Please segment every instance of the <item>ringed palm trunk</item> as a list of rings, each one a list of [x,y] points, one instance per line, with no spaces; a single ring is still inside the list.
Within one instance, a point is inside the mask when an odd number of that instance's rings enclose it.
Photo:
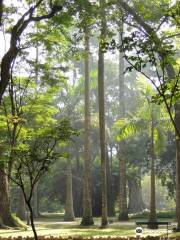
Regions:
[[[101,159],[101,181],[102,201],[102,216],[101,225],[102,227],[106,227],[108,225],[107,214],[107,181],[106,162],[106,151],[105,144],[106,146],[105,133],[105,122],[104,95],[104,57],[101,48],[99,50],[99,55],[98,70],[99,68],[98,77],[98,83],[99,103],[99,115],[100,135],[100,139]]]
[[[125,145],[125,140],[122,140],[118,145],[118,149],[119,169],[119,214],[118,219],[121,220],[128,220],[128,216],[127,197],[127,191],[126,184],[127,186],[126,175],[126,168],[125,151],[124,153]],[[119,56],[119,105],[120,115],[119,113],[120,118],[124,118],[125,116],[125,97],[124,78],[124,61],[122,53],[120,51]],[[122,31],[123,29],[123,24],[122,26]],[[121,37],[120,35],[120,39],[121,41]]]
[[[74,205],[73,206],[75,217],[82,217],[83,213],[82,198],[83,200],[83,188],[81,179],[81,172],[80,159],[79,148],[76,148],[75,151],[75,181],[73,187],[74,185],[73,192],[73,198],[76,199],[80,199],[80,203],[79,201],[74,201]]]
[[[114,216],[115,212],[114,205],[115,202],[113,189],[112,176],[112,168],[111,164],[112,159],[110,159],[109,154],[108,148],[106,145],[106,157],[107,165],[106,163],[107,167],[107,195],[108,211],[108,216]]]
[[[118,155],[119,161],[119,213],[118,220],[128,220],[128,216],[127,199],[126,180],[126,163],[125,158],[123,153],[122,155],[122,147],[123,149],[125,144],[123,140],[122,142],[119,143],[119,151]]]
[[[92,197],[91,184],[92,186],[91,179],[91,170],[90,141],[90,78],[89,74],[90,70],[89,61],[89,38],[87,28],[85,31],[85,48],[86,52],[85,63],[85,129],[84,150],[84,175],[83,196],[83,215],[81,223],[81,225],[93,225],[94,223],[92,215]]]
[[[150,174],[151,178],[150,197],[150,210],[149,221],[155,222],[157,221],[156,210],[156,205],[155,188],[155,157],[154,140],[154,124],[153,113],[152,111],[151,122],[152,120],[151,131],[151,176]],[[157,228],[157,226],[148,224],[150,225],[147,225],[151,228]]]
[[[71,164],[71,160],[69,157],[67,160],[67,167],[66,184],[66,198],[65,209],[65,213],[64,220],[67,221],[73,221],[75,220],[73,206],[73,202],[72,185],[72,177]]]
[[[100,0],[101,18],[101,32],[99,48],[98,70],[98,93],[99,113],[99,117],[100,137],[100,142],[101,162],[101,184],[102,204],[102,210],[101,227],[103,228],[107,226],[108,225],[107,210],[107,178],[106,157],[106,147],[105,126],[105,104],[104,83],[104,54],[101,45],[105,37],[106,27],[105,17],[105,13],[104,8],[105,2],[104,0]]]

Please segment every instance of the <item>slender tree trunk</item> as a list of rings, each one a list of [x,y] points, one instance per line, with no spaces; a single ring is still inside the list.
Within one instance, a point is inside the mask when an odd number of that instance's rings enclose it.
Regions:
[[[76,165],[75,178],[73,182],[73,195],[74,203],[73,201],[74,211],[75,217],[82,217],[83,211],[82,203],[83,195],[83,188],[82,183],[83,181],[81,175],[82,170],[80,165],[80,161],[79,150],[78,147],[75,152],[76,152]]]
[[[86,29],[85,32],[85,48],[86,52],[85,63],[85,130],[84,151],[84,175],[83,196],[83,215],[81,223],[81,225],[93,225],[94,223],[92,215],[92,191],[91,186],[92,188],[91,177],[91,162],[90,141],[90,77],[89,72],[90,74],[89,57],[89,36],[88,29]]]
[[[153,108],[152,110],[151,122],[152,120],[151,127],[151,185],[150,190],[151,188],[150,197],[150,208],[149,221],[153,221],[153,222],[157,221],[156,210],[156,204],[155,187],[155,157],[154,140],[154,125]],[[157,226],[151,225],[147,225],[151,228],[157,228]]]
[[[119,144],[119,151],[118,155],[119,161],[119,213],[118,220],[119,220],[123,221],[128,220],[128,214],[127,201],[127,197],[126,182],[127,184],[126,177],[126,162],[124,158],[124,154],[122,153],[122,149],[123,149],[125,145],[124,141],[121,141]]]
[[[114,199],[113,185],[112,180],[112,168],[110,164],[110,160],[108,151],[108,147],[106,152],[107,162],[107,197],[108,203],[107,201],[108,205],[108,216],[114,216],[115,212],[114,205],[115,200]]]
[[[71,164],[71,160],[69,157],[67,160],[67,168],[66,185],[66,198],[65,209],[65,213],[64,220],[67,221],[73,221],[75,220],[73,206],[73,202],[72,185],[72,177]]]
[[[177,230],[180,231],[180,139],[178,135],[176,133],[176,210],[177,226]],[[175,107],[175,113],[176,111],[175,120],[176,124],[180,132],[180,103],[177,103]]]
[[[31,225],[33,231],[34,237],[35,240],[38,240],[38,236],[36,230],[34,222],[34,218],[33,211],[30,201],[27,201],[26,203],[28,207],[30,215],[30,219]]]
[[[18,188],[18,205],[16,215],[18,217],[22,220],[25,221],[27,219],[26,210],[26,205],[23,193],[21,189],[22,188]]]
[[[126,184],[127,186],[126,175],[126,168],[125,151],[124,153],[125,145],[125,140],[122,140],[118,145],[118,149],[119,169],[119,214],[118,219],[121,220],[128,220],[128,216],[127,197],[127,189]],[[119,56],[119,109],[120,111],[119,116],[120,118],[124,118],[125,116],[125,95],[124,76],[124,61],[122,53],[120,51]],[[123,24],[122,27],[120,35],[123,31]],[[120,42],[121,40],[121,34],[120,36]]]
[[[99,118],[100,136],[100,140],[101,160],[101,181],[102,201],[102,210],[101,227],[103,228],[107,226],[108,225],[107,210],[107,187],[106,158],[106,146],[105,125],[105,106],[104,85],[104,55],[101,44],[103,41],[105,37],[106,27],[105,17],[105,13],[104,8],[105,2],[104,0],[100,0],[101,18],[101,32],[99,49],[98,70],[98,93],[99,113]]]

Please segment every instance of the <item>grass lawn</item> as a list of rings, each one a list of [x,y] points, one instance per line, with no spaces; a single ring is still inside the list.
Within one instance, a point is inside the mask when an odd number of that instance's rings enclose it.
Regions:
[[[37,231],[39,236],[60,236],[64,237],[71,236],[78,236],[87,237],[94,236],[92,237],[105,236],[103,237],[110,236],[135,236],[135,230],[136,226],[135,223],[135,219],[127,222],[117,222],[115,218],[112,224],[110,224],[108,228],[104,229],[100,229],[100,219],[94,217],[95,225],[90,227],[84,227],[80,226],[81,219],[77,219],[73,222],[63,222],[61,218],[56,216],[50,216],[45,218],[40,218],[35,222]],[[16,230],[12,229],[6,230],[0,230],[0,237],[15,237],[20,236],[24,237],[29,236],[33,236],[32,230],[30,226],[27,230]],[[148,228],[143,228],[143,236],[151,235],[152,236],[162,235],[166,236],[166,225],[156,230],[146,229]],[[169,233],[171,236],[170,232]]]

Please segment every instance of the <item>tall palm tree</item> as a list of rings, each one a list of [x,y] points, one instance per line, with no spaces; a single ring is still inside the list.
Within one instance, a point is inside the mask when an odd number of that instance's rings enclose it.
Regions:
[[[84,62],[85,68],[85,129],[84,150],[84,175],[83,196],[83,215],[81,223],[81,225],[93,225],[94,223],[92,215],[92,203],[91,178],[91,170],[92,166],[91,162],[90,141],[90,120],[91,122],[90,115],[90,73],[89,54],[90,56],[89,49],[89,30],[86,26],[85,33],[85,58]]]
[[[127,191],[126,184],[127,186],[126,179],[127,179],[126,174],[126,163],[124,150],[125,146],[125,140],[123,140],[118,143],[118,149],[119,169],[119,214],[118,219],[121,220],[127,220],[128,218],[127,198]],[[119,111],[120,109],[119,116],[120,118],[124,118],[125,116],[125,99],[124,74],[124,69],[125,71],[124,64],[124,60],[123,55],[120,51],[119,56]],[[121,39],[123,31],[123,23],[121,23],[121,27],[119,36],[120,42],[121,40]]]
[[[151,180],[151,185],[150,187],[151,191],[150,208],[149,221],[157,221],[156,213],[155,188],[155,164],[156,154],[159,144],[159,148],[163,148],[165,138],[164,137],[163,130],[159,123],[161,122],[161,114],[162,108],[150,102],[150,96],[152,96],[152,89],[150,85],[147,85],[144,94],[147,100],[144,104],[143,106],[141,102],[141,108],[137,114],[137,116],[127,121],[123,119],[120,120],[121,124],[121,128],[119,138],[123,139],[127,137],[133,136],[140,133],[141,132],[147,132],[147,129],[149,135],[151,148],[150,155],[151,166],[150,170]],[[155,226],[148,226],[152,228]],[[161,144],[158,143],[161,142]],[[141,101],[142,103],[142,98]]]
[[[177,230],[180,231],[180,138],[176,131],[176,216],[178,224],[177,226]],[[177,102],[175,106],[175,119],[176,125],[180,133],[180,102]]]
[[[69,156],[67,159],[67,165],[66,163],[67,168],[66,173],[66,194],[65,211],[64,220],[67,221],[74,221],[75,217],[74,216],[73,203],[72,186],[72,177],[71,164],[71,160]]]
[[[157,221],[156,208],[156,204],[155,187],[155,157],[156,159],[155,152],[155,145],[154,147],[155,141],[154,137],[155,129],[155,115],[153,105],[152,103],[151,114],[151,124],[150,122],[151,134],[150,138],[151,140],[151,176],[151,187],[150,204],[150,208],[149,221],[155,222]],[[150,228],[157,228],[157,226],[155,225],[149,225]]]
[[[177,223],[177,230],[180,231],[180,103],[179,99],[175,99],[177,100],[175,104],[174,105],[174,110],[175,116],[173,119],[171,108],[171,103],[169,106],[168,99],[167,97],[166,99],[166,92],[164,92],[163,87],[161,93],[166,106],[166,109],[168,113],[175,131],[176,139],[176,153],[177,151],[176,158],[176,207],[177,215],[176,213]],[[154,44],[154,50],[157,54],[159,59],[164,59],[169,58],[168,55],[169,55],[169,51],[167,51],[165,57],[161,52],[165,52],[166,46],[166,45],[162,46],[162,40],[155,30],[156,26],[152,27],[151,23],[149,23],[145,21],[143,15],[141,15],[132,7],[129,4],[122,0],[119,0],[118,3],[124,11],[131,15],[137,23],[143,30],[146,34],[151,40],[150,42]],[[171,55],[170,59],[167,64],[164,65],[162,71],[167,73],[168,81],[166,82],[173,82],[172,87],[174,83],[174,80],[179,80],[179,72],[177,76],[176,71],[176,69],[172,60],[172,56]],[[177,1],[174,5],[174,9],[178,9],[179,6]],[[174,30],[176,31],[178,23],[176,20]],[[158,25],[162,27],[162,25],[159,21]],[[152,34],[154,34],[154,38],[151,38]],[[157,85],[158,89],[162,89],[158,86]],[[176,57],[176,55],[174,55],[174,60]],[[168,10],[168,5],[167,7],[167,12]],[[161,48],[158,47],[161,46]],[[160,86],[162,86],[161,83]]]
[[[105,4],[105,0],[99,0],[100,4],[101,16],[101,27],[100,40],[99,49],[98,70],[98,92],[99,112],[99,118],[100,136],[100,140],[101,160],[101,181],[102,201],[102,210],[101,227],[105,227],[108,225],[107,212],[107,178],[106,157],[106,146],[105,125],[105,106],[104,79],[104,53],[102,48],[102,44],[105,38],[106,33],[106,29],[105,10],[104,11]]]

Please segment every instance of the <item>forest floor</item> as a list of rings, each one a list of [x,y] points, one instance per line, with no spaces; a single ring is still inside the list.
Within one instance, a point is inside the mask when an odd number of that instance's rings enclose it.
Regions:
[[[47,218],[40,218],[35,221],[37,231],[39,236],[80,236],[84,237],[95,236],[131,236],[135,236],[135,228],[136,230],[135,220],[132,220],[124,222],[118,222],[114,218],[113,221],[106,229],[100,229],[100,218],[94,218],[95,223],[94,226],[88,227],[83,227],[80,225],[81,219],[77,219],[73,222],[65,222],[60,219],[56,217],[54,218],[51,216],[50,218],[46,217]],[[27,230],[23,230],[17,229],[19,230],[10,229],[6,230],[0,229],[0,237],[15,237],[20,236],[24,237],[29,236],[33,236],[33,234],[30,225]],[[148,228],[143,228],[143,237],[148,235],[155,236],[159,235],[166,236],[167,233],[166,226],[163,226],[156,230],[146,229]],[[169,230],[169,235],[172,235],[171,230]]]

